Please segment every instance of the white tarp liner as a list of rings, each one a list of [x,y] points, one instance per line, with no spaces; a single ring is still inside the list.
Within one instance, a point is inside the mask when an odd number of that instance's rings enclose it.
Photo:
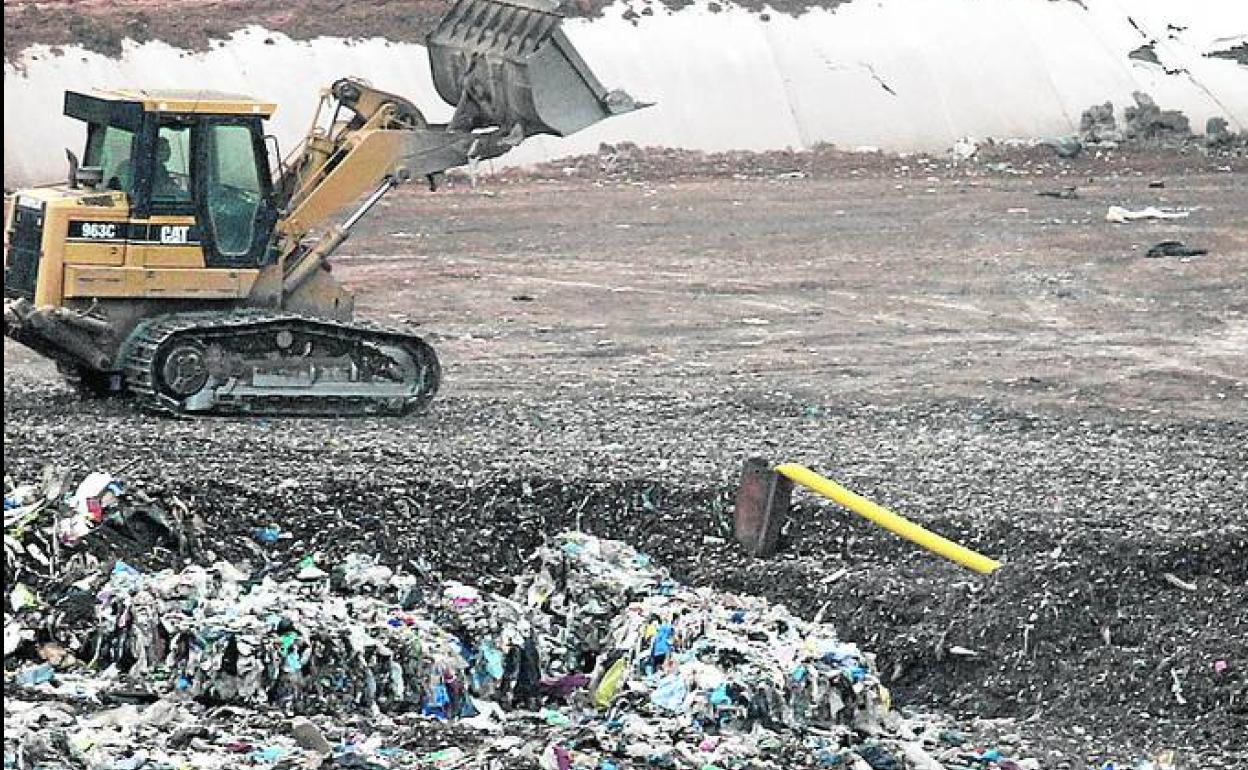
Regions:
[[[1248,129],[1248,66],[1205,54],[1248,42],[1248,3],[1243,0],[856,0],[831,10],[814,9],[796,18],[772,11],[765,22],[758,13],[726,4],[716,13],[703,0],[678,12],[658,10],[633,22],[621,18],[627,5],[612,5],[602,19],[565,21],[566,32],[607,87],[622,87],[656,107],[602,123],[568,139],[535,138],[503,160],[522,164],[596,149],[601,141],[710,150],[803,148],[823,141],[849,148],[865,145],[900,151],[942,151],[960,137],[1036,138],[1075,133],[1085,107],[1112,100],[1120,115],[1135,90],[1148,92],[1163,109],[1183,109],[1199,133],[1210,116],[1226,117],[1234,131]],[[298,42],[252,27],[205,53],[191,53],[157,42],[129,44],[119,61],[76,49],[29,48],[17,63],[5,63],[5,188],[62,178],[65,171],[64,148],[82,151],[83,127],[61,116],[64,90],[96,87],[207,88],[248,93],[281,105],[271,127],[287,152],[306,130],[319,90],[341,76],[354,75],[412,99],[435,121],[448,119],[450,110],[434,92],[423,46],[373,39],[355,42],[332,38]],[[1129,58],[1130,51],[1151,42],[1161,65]]]

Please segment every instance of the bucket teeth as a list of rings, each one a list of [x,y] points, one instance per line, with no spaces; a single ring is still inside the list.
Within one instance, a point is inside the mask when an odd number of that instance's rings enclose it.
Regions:
[[[509,131],[519,125],[524,137],[539,134],[569,135],[603,119],[645,106],[620,91],[607,92],[558,26],[562,17],[555,11],[556,5],[538,0],[458,0],[427,40],[435,87],[443,99],[457,107],[450,127],[458,132],[494,127]]]

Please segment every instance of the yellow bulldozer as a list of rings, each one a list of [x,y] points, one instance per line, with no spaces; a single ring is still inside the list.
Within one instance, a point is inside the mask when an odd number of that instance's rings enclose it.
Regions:
[[[434,85],[455,111],[448,124],[430,124],[411,101],[347,77],[324,90],[312,128],[295,151],[271,164],[264,123],[276,106],[244,96],[205,91],[133,90],[65,94],[64,113],[87,124],[82,160],[70,151],[68,182],[17,191],[6,216],[4,334],[53,360],[70,379],[95,392],[133,394],[143,407],[169,414],[327,415],[408,414],[428,403],[440,385],[440,366],[434,350],[418,336],[353,320],[353,299],[329,271],[329,258],[373,205],[396,185],[421,178],[433,183],[446,170],[500,156],[534,134],[568,135],[606,118],[646,106],[601,85],[558,26],[561,18],[545,0],[458,0],[427,39]]]

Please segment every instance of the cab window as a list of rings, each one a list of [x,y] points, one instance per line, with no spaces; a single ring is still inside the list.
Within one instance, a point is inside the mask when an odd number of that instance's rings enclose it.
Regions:
[[[153,205],[161,205],[191,203],[190,166],[191,129],[189,125],[164,125],[159,128],[156,144],[156,162],[153,169],[152,196]]]
[[[209,125],[207,132],[207,156],[206,185],[208,217],[217,251],[224,256],[237,257],[247,255],[251,250],[256,233],[257,218],[263,199],[256,151],[251,128],[240,124]]]
[[[101,168],[104,185],[109,189],[133,193],[134,176],[131,161],[131,153],[134,137],[133,132],[116,127],[96,124],[92,126],[89,135],[84,161],[85,166]]]

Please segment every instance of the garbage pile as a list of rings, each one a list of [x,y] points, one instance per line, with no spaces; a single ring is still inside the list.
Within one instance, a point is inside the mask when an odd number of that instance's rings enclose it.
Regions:
[[[107,577],[107,563],[122,556],[146,567],[181,566],[190,561],[196,548],[186,507],[176,500],[169,506],[159,503],[137,489],[126,489],[117,476],[103,472],[92,472],[75,485],[66,471],[51,465],[44,469],[39,483],[17,485],[7,478],[4,501],[5,651],[6,659],[24,646],[44,641],[77,652],[94,624],[93,609],[95,591]]]
[[[127,490],[118,476],[100,471],[90,473],[74,486],[68,472],[56,466],[47,466],[38,483],[17,485],[7,477],[4,501],[6,583],[21,581],[33,584],[54,580],[86,562],[123,556],[146,563],[167,563],[180,566],[190,555],[194,545],[188,531],[186,506],[175,499],[170,507],[156,501],[137,489]]]
[[[888,693],[873,673],[873,660],[852,644],[839,641],[830,625],[805,622],[766,600],[680,585],[626,544],[567,531],[537,553],[540,569],[516,581],[528,605],[542,609],[537,623],[542,632],[542,657],[565,676],[585,660],[596,661],[587,687],[589,700],[599,709],[610,709],[618,698],[631,710],[669,717],[699,731],[713,732],[749,730],[755,727],[838,730],[850,725],[863,732],[879,732],[882,715],[888,711]]]
[[[872,672],[870,659],[853,645],[838,641],[830,626],[805,622],[764,600],[681,586],[626,544],[569,531],[536,553],[536,570],[517,577],[514,597],[485,594],[454,580],[426,586],[419,576],[398,574],[369,556],[354,555],[327,572],[309,558],[295,581],[253,580],[227,563],[145,575],[119,560],[97,596],[97,649],[92,659],[133,681],[150,682],[162,678],[195,697],[317,713],[348,709],[411,710],[447,719],[476,715],[473,698],[497,701],[508,707],[538,707],[555,700],[604,711],[626,708],[706,731],[754,727],[832,729],[849,725],[876,733],[889,697]]]
[[[515,578],[512,596],[485,593],[459,582],[397,572],[371,556],[354,555],[333,566],[304,558],[293,580],[246,574],[225,561],[148,573],[116,560],[95,595],[95,635],[78,653],[96,675],[85,674],[77,660],[31,663],[8,677],[22,715],[5,749],[40,751],[90,767],[227,767],[194,757],[246,745],[250,762],[262,767],[311,756],[348,767],[532,767],[566,770],[654,767],[672,768],[939,767],[896,711],[867,654],[838,639],[830,625],[802,620],[765,600],[682,585],[629,545],[570,531],[553,538],[532,557],[531,568]],[[331,715],[340,724],[361,717],[409,735],[414,725],[439,723],[477,736],[431,752],[432,744],[379,752],[397,737],[366,739],[350,729],[275,727],[242,741],[228,722],[193,739],[166,727],[176,722],[189,729],[200,722],[185,715],[219,704],[253,714]],[[90,716],[92,730],[67,731],[56,741],[42,728],[61,719],[39,700],[99,703],[117,696],[153,704],[142,710],[131,704]],[[153,749],[140,764],[120,748],[137,742]]]
[[[146,575],[119,561],[97,597],[97,665],[113,667],[129,682],[175,688],[197,698],[310,713],[348,711],[413,710],[442,719],[471,715],[468,685],[488,677],[494,686],[489,691],[526,690],[529,668],[517,663],[527,638],[524,615],[504,599],[490,598],[488,610],[474,608],[488,600],[468,586],[450,582],[428,599],[413,576],[398,575],[367,557],[355,556],[329,574],[309,559],[296,581],[254,580],[226,562]],[[465,629],[464,619],[476,615],[489,617],[470,646],[447,628]]]

